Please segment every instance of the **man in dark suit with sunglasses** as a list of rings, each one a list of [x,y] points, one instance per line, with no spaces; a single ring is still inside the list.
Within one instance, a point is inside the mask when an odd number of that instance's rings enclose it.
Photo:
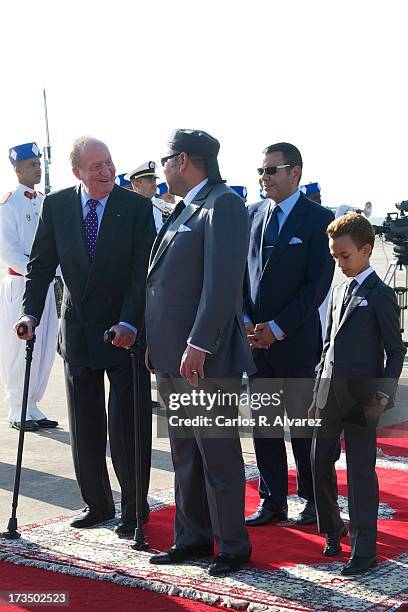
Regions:
[[[327,294],[332,280],[334,265],[329,252],[326,228],[333,218],[332,212],[307,199],[299,190],[302,168],[302,158],[298,148],[288,143],[278,143],[265,148],[262,167],[258,169],[266,199],[249,206],[251,232],[244,297],[244,313],[249,342],[254,351],[257,373],[253,383],[253,390],[260,385],[267,385],[270,390],[283,390],[283,401],[278,409],[270,407],[268,417],[283,416],[283,407],[289,418],[305,418],[313,387],[314,372],[322,351],[318,309]],[[287,461],[283,428],[254,429],[254,443],[260,476],[259,491],[262,503],[257,512],[246,519],[246,525],[255,526],[286,519],[288,486]],[[300,524],[316,523],[316,516],[310,460],[311,432],[308,428],[291,427],[291,441],[296,464],[298,495],[306,500],[306,505],[296,521]]]

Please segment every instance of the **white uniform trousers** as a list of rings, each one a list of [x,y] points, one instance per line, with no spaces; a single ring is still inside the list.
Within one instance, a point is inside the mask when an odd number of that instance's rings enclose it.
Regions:
[[[21,422],[21,408],[24,383],[26,344],[17,337],[13,327],[21,315],[21,308],[25,285],[25,277],[6,274],[0,285],[0,381],[6,390],[5,399],[10,408],[8,418],[9,422]],[[56,350],[58,327],[53,284],[50,284],[40,325],[36,329],[36,340],[34,346],[27,409],[27,420],[39,420],[46,417],[36,405],[44,395],[55,356]]]

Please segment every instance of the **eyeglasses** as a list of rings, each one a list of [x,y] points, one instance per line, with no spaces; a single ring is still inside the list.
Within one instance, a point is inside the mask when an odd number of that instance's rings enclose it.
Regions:
[[[276,174],[278,169],[289,168],[287,167],[292,167],[292,164],[286,164],[282,165],[272,166],[262,168],[258,168],[257,171],[260,176],[263,176],[264,173],[268,175],[272,175]]]
[[[161,158],[161,165],[164,167],[167,162],[167,161],[180,155],[180,153],[175,153]]]

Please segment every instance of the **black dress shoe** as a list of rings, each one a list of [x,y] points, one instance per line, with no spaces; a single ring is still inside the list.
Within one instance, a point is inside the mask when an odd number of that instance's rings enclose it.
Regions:
[[[42,428],[54,428],[58,426],[58,422],[53,420],[50,420],[46,418],[44,418],[36,421],[39,427]]]
[[[323,554],[326,556],[335,556],[341,553],[342,550],[340,542],[341,538],[346,536],[348,532],[347,528],[344,524],[340,530],[333,532],[326,532],[326,543],[323,550]]]
[[[297,518],[296,523],[300,525],[308,525],[317,523],[316,510],[314,501],[307,501],[307,502],[304,508]]]
[[[377,561],[375,557],[360,557],[356,556],[356,557],[351,558],[341,571],[341,574],[345,576],[361,574],[373,568],[377,565]]]
[[[195,546],[189,546],[181,548],[174,546],[168,550],[150,557],[150,563],[162,565],[163,564],[169,564],[178,563],[188,559],[207,557],[214,554],[214,548],[212,542],[211,544]]]
[[[36,421],[32,420],[26,420],[24,430],[27,431],[38,431],[39,427]],[[21,424],[20,422],[12,421],[14,422],[10,422],[10,427],[20,431],[21,428]]]
[[[78,528],[88,528],[101,523],[107,522],[111,520],[115,517],[115,511],[104,514],[98,514],[91,510],[85,511],[84,516],[77,517],[70,523],[71,527]]]
[[[115,527],[114,532],[119,536],[127,536],[132,535],[133,537],[136,527],[136,522],[132,521],[120,521],[118,525]]]
[[[134,535],[135,530],[137,526],[136,520],[123,520],[122,518],[114,530],[114,532],[119,536],[125,536]],[[148,510],[147,513],[143,519],[143,526],[149,522],[150,514],[150,510]]]
[[[252,550],[250,550],[246,555],[236,556],[228,555],[224,553],[220,553],[213,559],[208,568],[208,573],[212,576],[223,576],[229,573],[237,571],[241,569],[245,564],[249,562]]]
[[[245,518],[245,525],[250,526],[258,526],[267,524],[273,522],[286,521],[288,517],[287,509],[283,509],[277,512],[276,511],[272,511],[264,507],[260,507],[255,513]]]

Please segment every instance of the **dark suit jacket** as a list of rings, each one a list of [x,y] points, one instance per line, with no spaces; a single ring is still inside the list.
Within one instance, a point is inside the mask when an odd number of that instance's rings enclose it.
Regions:
[[[249,235],[249,225],[247,211],[241,199],[229,188],[223,184],[207,184],[198,193],[191,204],[185,208],[177,219],[176,224],[186,226],[190,231],[172,231],[174,213],[159,233],[152,251],[147,283],[146,329],[150,361],[159,372],[178,375],[182,355],[188,342],[201,348],[207,349],[211,354],[206,357],[204,369],[207,377],[225,377],[245,371],[253,371],[254,366],[242,320],[242,289]]]
[[[406,349],[402,341],[400,327],[399,308],[394,290],[388,286],[373,271],[359,287],[347,307],[341,319],[340,314],[348,282],[337,285],[333,290],[328,310],[327,331],[315,386],[316,401],[318,408],[324,408],[328,395],[330,384],[332,379],[337,400],[341,405],[348,404],[350,408],[357,402],[364,403],[373,397],[378,389],[393,398],[402,369]],[[384,367],[384,351],[386,355],[386,363]]]
[[[128,351],[103,343],[103,331],[123,320],[140,330],[144,318],[145,300],[145,284],[149,254],[156,233],[150,201],[128,190],[115,186],[108,199],[100,226],[93,261],[89,257],[86,244],[79,187],[72,187],[46,196],[32,249],[23,304],[23,311],[40,319],[48,286],[55,274],[56,267],[60,264],[65,285],[64,290],[58,348],[63,358],[72,365],[84,365],[102,369],[128,360]]]
[[[328,247],[327,226],[334,218],[332,212],[309,200],[301,194],[280,232],[277,242],[265,267],[262,266],[262,250],[263,230],[270,202],[268,198],[248,207],[251,224],[251,230],[244,297],[244,311],[251,319],[254,324],[274,320],[286,334],[285,340],[275,342],[265,355],[271,365],[302,367],[313,366],[319,362],[321,350],[321,337],[318,308],[325,298],[331,285],[334,266]]]

